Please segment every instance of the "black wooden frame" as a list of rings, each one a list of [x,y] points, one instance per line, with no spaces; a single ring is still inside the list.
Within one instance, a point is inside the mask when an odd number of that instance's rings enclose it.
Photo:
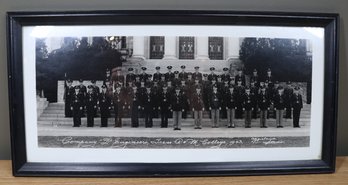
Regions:
[[[8,12],[7,16],[8,42],[8,80],[10,115],[13,172],[14,176],[71,176],[92,177],[161,176],[208,176],[286,174],[321,173],[330,173],[335,171],[336,133],[337,111],[338,77],[338,28],[339,18],[338,14],[262,12],[202,11],[137,11],[83,11],[77,12],[73,11],[65,12]],[[255,162],[225,162],[203,163],[177,163],[163,164],[131,163],[77,163],[29,163],[26,158],[24,106],[22,51],[22,27],[40,25],[112,25],[128,25],[144,25],[148,24],[157,25],[165,24],[178,25],[247,25],[270,26],[292,26],[321,27],[325,28],[325,55],[324,100],[322,156],[321,160],[277,161]]]

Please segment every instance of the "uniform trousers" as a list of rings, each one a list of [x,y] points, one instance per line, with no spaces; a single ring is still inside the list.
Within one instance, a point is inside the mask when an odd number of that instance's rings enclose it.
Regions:
[[[277,126],[282,126],[283,118],[283,114],[284,110],[282,109],[276,109],[276,120]]]
[[[265,127],[266,125],[267,111],[268,110],[261,110],[260,113],[260,127]]]
[[[299,121],[301,109],[299,108],[294,108],[293,111],[293,126],[295,127],[299,127]]]
[[[234,127],[235,126],[234,122],[235,114],[235,109],[227,109],[227,118],[228,126],[230,126]]]
[[[245,127],[250,127],[251,125],[251,118],[252,110],[245,110]]]
[[[173,124],[174,128],[181,128],[182,113],[182,111],[173,111],[173,122],[174,122]]]
[[[196,109],[194,112],[195,123],[195,127],[201,127],[202,121],[203,111],[201,110],[197,111]]]
[[[213,124],[213,127],[218,127],[219,123],[219,119],[220,113],[219,109],[211,109],[211,116]]]

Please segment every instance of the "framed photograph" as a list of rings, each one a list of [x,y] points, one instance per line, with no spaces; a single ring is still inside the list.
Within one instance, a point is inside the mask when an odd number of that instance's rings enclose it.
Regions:
[[[208,11],[188,11],[105,11],[67,12],[11,12],[7,13],[8,33],[8,71],[13,171],[14,176],[73,176],[96,177],[158,176],[208,176],[330,173],[335,171],[336,125],[338,81],[338,14],[300,13]]]

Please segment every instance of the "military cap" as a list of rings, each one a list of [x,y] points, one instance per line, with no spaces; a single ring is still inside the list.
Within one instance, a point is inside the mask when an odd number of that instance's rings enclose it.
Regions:
[[[250,91],[250,88],[248,86],[244,89],[247,91]]]
[[[88,89],[92,89],[94,87],[92,85],[88,85]]]
[[[176,87],[175,91],[176,90],[180,90],[180,87]]]
[[[253,72],[257,72],[256,68],[255,70],[254,68]]]
[[[152,75],[153,74],[148,74],[147,77],[149,78],[150,77],[151,79]]]
[[[298,90],[299,90],[301,89],[297,86],[293,89]]]
[[[207,74],[203,74],[204,77],[207,77],[209,75]]]
[[[108,87],[104,84],[100,87],[105,88],[106,88]]]
[[[146,89],[151,89],[151,87],[150,86],[146,86]]]
[[[216,83],[214,86],[213,84],[213,88],[217,88],[217,87]]]
[[[79,82],[83,82],[83,79],[79,79]]]
[[[72,83],[72,80],[70,79],[67,80],[68,83]]]
[[[217,75],[217,78],[222,78],[221,75]]]
[[[141,67],[142,70],[146,70],[148,68],[144,67]]]
[[[184,65],[183,65],[179,68],[184,69],[187,67]]]
[[[172,66],[167,66],[167,69],[172,69]]]
[[[200,67],[199,66],[195,66],[194,69],[199,69]]]
[[[81,88],[79,86],[75,86],[74,88],[75,90],[79,90]]]
[[[174,74],[179,74],[179,71],[174,71]]]
[[[290,85],[291,83],[291,81],[287,81],[287,84]]]
[[[269,68],[268,67],[267,72],[271,72],[271,69]]]
[[[223,71],[228,71],[228,68],[224,67],[226,68],[223,68]]]
[[[201,88],[202,87],[198,86],[195,88],[201,90]]]
[[[214,71],[215,69],[215,67],[210,67],[210,71]]]
[[[190,72],[187,73],[188,76],[192,76],[192,73]]]
[[[158,66],[156,66],[155,69],[158,70],[161,68]]]
[[[167,89],[167,86],[165,85],[161,88],[166,89]]]
[[[96,80],[91,80],[91,83],[96,83]]]
[[[131,68],[128,68],[128,71],[133,71],[135,69]]]

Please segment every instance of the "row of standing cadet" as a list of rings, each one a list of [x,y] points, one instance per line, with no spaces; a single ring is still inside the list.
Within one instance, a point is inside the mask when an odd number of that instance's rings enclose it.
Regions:
[[[195,128],[201,128],[203,111],[210,111],[212,120],[212,127],[219,127],[220,111],[222,119],[227,117],[228,126],[232,128],[235,127],[235,118],[239,119],[245,117],[245,127],[250,128],[252,118],[256,118],[260,113],[260,127],[266,128],[266,121],[269,116],[270,112],[274,112],[277,122],[277,127],[282,128],[283,111],[286,110],[286,118],[290,118],[293,113],[293,121],[294,127],[299,127],[299,119],[302,106],[302,97],[297,86],[295,89],[290,87],[290,82],[285,89],[276,82],[273,85],[273,78],[270,74],[270,70],[267,71],[268,80],[264,82],[259,82],[258,74],[254,72],[250,79],[250,87],[245,87],[245,78],[239,69],[237,76],[232,77],[228,72],[228,68],[224,68],[225,73],[221,76],[214,73],[215,67],[210,68],[211,73],[202,75],[195,66],[195,75],[190,73],[180,76],[178,71],[173,72],[173,78],[170,80],[168,73],[164,74],[160,73],[158,67],[156,67],[157,72],[152,75],[146,73],[146,68],[142,67],[143,72],[138,75],[132,74],[133,69],[129,69],[130,73],[125,78],[119,74],[112,80],[102,86],[101,92],[92,79],[92,84],[87,88],[83,85],[81,80],[79,85],[72,87],[71,82],[68,80],[65,95],[65,110],[67,117],[74,117],[74,126],[81,126],[81,118],[86,112],[87,116],[87,126],[94,126],[94,117],[96,117],[99,108],[101,120],[101,126],[107,126],[108,118],[112,109],[113,109],[115,117],[115,127],[122,127],[122,117],[131,116],[132,127],[139,127],[139,117],[145,117],[145,127],[153,127],[153,117],[161,117],[161,127],[168,127],[168,118],[172,116],[175,130],[181,129],[181,118],[187,118],[187,114],[193,114],[195,119]],[[195,76],[194,80],[191,76]]]

